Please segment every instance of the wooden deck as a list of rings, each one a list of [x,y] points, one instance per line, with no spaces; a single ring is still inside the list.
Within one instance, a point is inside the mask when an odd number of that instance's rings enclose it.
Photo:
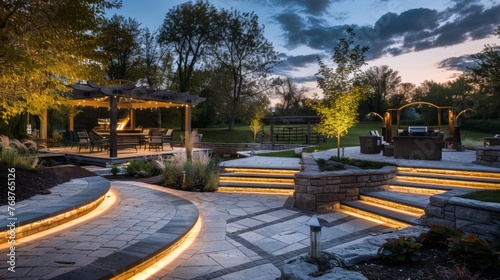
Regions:
[[[169,157],[176,153],[181,153],[186,150],[182,147],[176,147],[172,150],[166,145],[163,151],[159,151],[138,149],[137,151],[133,148],[119,149],[117,157],[110,158],[109,151],[100,152],[96,151],[90,153],[88,148],[78,152],[77,148],[63,147],[50,148],[51,154],[45,154],[45,158],[49,158],[52,153],[54,157],[64,155],[65,163],[67,164],[82,165],[92,165],[104,167],[112,165],[122,164],[128,161],[136,159],[155,159],[159,157]],[[202,151],[206,151],[211,152],[211,149],[203,148],[193,148],[194,153]]]

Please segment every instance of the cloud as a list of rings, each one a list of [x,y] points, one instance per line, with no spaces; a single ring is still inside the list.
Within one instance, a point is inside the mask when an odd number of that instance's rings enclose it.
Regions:
[[[492,35],[494,29],[500,22],[500,4],[493,4],[487,7],[478,1],[462,0],[453,0],[451,6],[441,11],[425,8],[412,9],[398,13],[387,13],[382,16],[372,25],[359,26],[355,25],[338,25],[326,24],[327,20],[320,20],[316,17],[312,17],[314,9],[307,10],[307,0],[293,0],[291,6],[298,10],[300,6],[309,12],[305,15],[298,13],[297,10],[287,10],[275,18],[284,32],[284,36],[287,43],[286,47],[292,49],[304,45],[317,50],[331,52],[340,38],[345,36],[344,32],[349,26],[355,30],[357,39],[356,44],[366,45],[370,48],[367,54],[367,60],[378,58],[385,55],[397,56],[405,53],[424,50],[432,48],[450,46],[473,40],[482,39]],[[335,1],[320,1],[321,4],[315,3],[316,7],[331,5]]]
[[[297,12],[300,12],[311,15],[315,15],[317,16],[326,13],[333,2],[336,2],[336,0],[313,0],[315,1],[307,0],[271,0],[271,5],[277,5],[291,9]]]
[[[465,72],[469,68],[475,65],[475,63],[470,54],[466,55],[465,55],[457,57],[451,57],[443,60],[438,63],[438,68],[443,68],[447,70],[455,70]]]
[[[280,54],[281,62],[277,65],[273,67],[274,73],[281,76],[289,76],[290,71],[295,71],[299,68],[306,68],[312,64],[317,64],[317,58],[319,54],[300,55],[296,56],[288,56],[284,54]]]

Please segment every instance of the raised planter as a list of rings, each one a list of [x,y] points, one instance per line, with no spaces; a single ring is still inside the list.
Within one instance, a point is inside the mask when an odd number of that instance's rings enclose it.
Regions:
[[[425,209],[425,215],[420,219],[420,224],[425,226],[440,225],[455,229],[459,228],[468,233],[473,233],[486,240],[493,241],[498,234],[500,223],[500,203],[485,202],[459,197],[463,195],[475,191],[471,190],[453,190],[442,194],[431,196],[429,205]]]
[[[386,190],[389,182],[395,175],[396,171],[396,167],[392,166],[386,166],[379,169],[371,169],[349,170],[321,172],[314,169],[312,170],[306,169],[306,170],[295,174],[294,201],[294,207],[306,210],[315,211],[333,210],[339,208],[339,202],[357,200],[361,190],[371,190],[375,189],[382,190]]]
[[[478,146],[477,148],[476,146],[476,161],[473,163],[495,167],[499,167],[500,169],[500,146],[490,146],[482,147]]]

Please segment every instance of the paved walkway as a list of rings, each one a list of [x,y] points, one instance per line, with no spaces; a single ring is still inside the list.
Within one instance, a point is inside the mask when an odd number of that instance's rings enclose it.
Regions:
[[[174,207],[152,193],[163,192],[189,200],[198,208],[201,220],[201,233],[193,239],[194,243],[165,267],[155,267],[159,270],[147,276],[151,279],[277,279],[280,275],[279,270],[286,260],[309,252],[309,229],[305,224],[312,214],[291,208],[292,197],[276,194],[214,193],[198,193],[178,191],[144,183],[124,181],[111,183],[111,190],[102,207],[107,203],[110,209],[100,216],[91,218],[83,224],[74,225],[70,229],[53,233],[35,240],[17,240],[16,247],[17,266],[15,274],[7,271],[7,265],[3,258],[0,264],[0,279],[47,279],[88,264],[141,240],[170,222]],[[325,221],[322,233],[322,250],[330,251],[347,243],[394,230],[382,223],[350,216],[340,212],[333,212],[318,215]],[[473,165],[471,152],[444,152],[442,161],[437,162],[415,161],[406,161],[404,165],[433,166],[456,168],[461,166],[468,169],[499,172],[497,169]],[[255,156],[223,163],[228,166],[244,163],[248,166],[298,168],[298,159],[286,159]],[[392,160],[381,155],[361,155],[358,151],[357,155],[374,160]],[[32,202],[39,206],[44,202],[56,201],[44,196],[44,200],[34,197]],[[332,150],[327,152],[313,153],[315,157],[328,157],[337,152]],[[344,149],[345,156],[352,156],[360,147]],[[0,253],[4,259],[8,248],[1,246]],[[74,181],[75,189],[82,185]],[[28,209],[30,201],[24,201]],[[49,196],[58,195],[58,190]]]
[[[472,163],[476,160],[476,152],[468,150],[463,152],[459,152],[454,150],[444,149],[442,155],[442,160],[436,161],[397,159],[393,157],[389,157],[383,156],[382,152],[378,154],[360,154],[360,147],[346,147],[341,149],[340,155],[346,157],[350,157],[358,159],[396,163],[399,166],[418,167],[439,168],[476,171],[495,172],[500,172],[500,168],[486,166]],[[230,161],[222,162],[222,166],[259,167],[263,168],[276,167],[298,169],[300,159],[296,158],[264,157],[260,157],[258,153],[266,153],[271,151],[256,151],[256,155],[252,157],[247,157]],[[315,159],[328,159],[333,156],[337,157],[337,149],[331,149],[326,151],[314,152],[312,154]]]
[[[309,229],[305,224],[312,214],[291,208],[291,198],[284,195],[229,193],[201,193],[183,192],[138,182],[112,182],[111,191],[106,200],[116,199],[107,212],[82,224],[71,226],[68,230],[52,232],[48,235],[35,240],[30,238],[17,240],[16,249],[17,264],[15,273],[7,271],[8,264],[3,260],[0,264],[0,279],[49,279],[63,273],[86,265],[141,240],[168,223],[173,214],[173,208],[151,193],[158,191],[165,192],[189,200],[197,206],[201,220],[201,231],[191,246],[166,267],[158,269],[150,279],[274,279],[279,277],[283,261],[308,252],[309,242]],[[383,232],[389,228],[378,222],[369,221],[336,212],[318,215],[326,221],[323,230],[323,248],[328,249],[347,242]],[[7,250],[6,246],[1,246],[0,255],[6,256]],[[37,197],[33,201],[40,201]]]

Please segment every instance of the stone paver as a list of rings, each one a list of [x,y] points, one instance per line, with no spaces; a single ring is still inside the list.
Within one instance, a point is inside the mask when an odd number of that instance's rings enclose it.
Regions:
[[[185,192],[137,182],[113,182],[111,188],[118,200],[111,210],[96,218],[65,231],[55,233],[37,240],[26,242],[19,240],[16,251],[19,263],[15,274],[7,273],[7,265],[3,260],[0,264],[0,278],[35,279],[48,279],[62,273],[90,264],[99,258],[103,258],[142,240],[168,224],[173,214],[174,205],[165,204],[159,196],[149,192],[154,191],[176,196],[190,201],[198,208],[201,224],[201,230],[194,243],[165,267],[161,267],[152,275],[139,275],[136,279],[147,276],[151,279],[277,279],[284,262],[300,255],[307,254],[309,250],[309,229],[305,224],[312,214],[291,208],[291,197],[281,194],[213,193],[201,193]],[[382,241],[398,233],[386,234],[396,231],[384,224],[355,217],[339,212],[319,213],[323,222],[322,243],[323,250],[339,254],[352,262],[373,253]],[[443,161],[435,162],[398,160],[377,155],[359,155],[359,146],[344,149],[345,156],[355,156],[373,160],[391,160],[408,165],[450,167],[462,166],[468,169],[489,170],[489,168],[472,164],[475,157],[469,152],[443,152]],[[238,160],[224,162],[226,166],[238,165],[267,167],[298,168],[298,159],[271,158],[255,156]],[[335,149],[325,152],[313,153],[314,157],[326,158],[336,154]],[[46,200],[32,200],[39,207],[46,201],[51,201],[48,195]],[[6,252],[5,245],[0,251],[4,257]]]

